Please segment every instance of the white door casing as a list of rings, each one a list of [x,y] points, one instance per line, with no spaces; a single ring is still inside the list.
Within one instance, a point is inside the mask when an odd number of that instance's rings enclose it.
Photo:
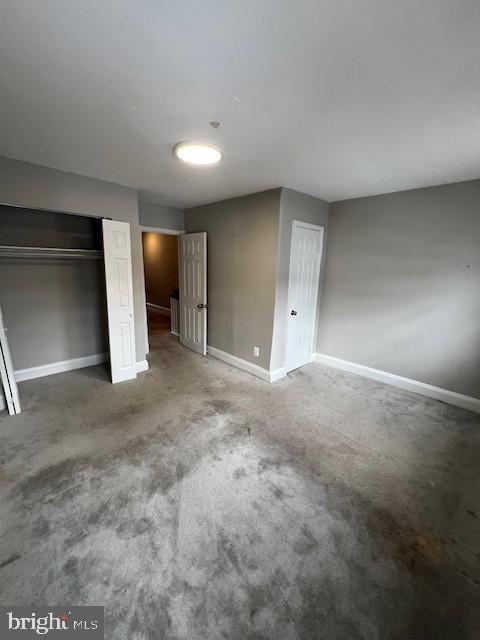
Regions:
[[[288,297],[287,341],[286,354],[286,372],[290,371],[310,362],[314,351],[314,341],[318,293],[323,244],[324,228],[299,221],[294,221],[292,227]]]
[[[207,237],[206,232],[184,234],[179,237],[179,279],[180,325],[180,342],[185,346],[206,356],[207,330]]]
[[[6,329],[3,323],[3,317],[0,307],[0,378],[3,387],[7,408],[10,415],[19,414],[21,411],[18,391],[6,333]]]
[[[109,334],[111,374],[112,384],[137,377],[135,345],[135,332],[133,298],[131,245],[130,234],[130,227],[128,223],[103,219],[103,230],[104,254]]]

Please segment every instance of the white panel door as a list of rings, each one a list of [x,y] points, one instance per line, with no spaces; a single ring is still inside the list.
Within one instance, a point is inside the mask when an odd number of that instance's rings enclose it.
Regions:
[[[111,375],[113,383],[136,378],[137,374],[136,369],[135,337],[133,298],[132,271],[130,232],[130,225],[127,223],[103,219],[103,236],[107,302],[110,351]]]
[[[323,227],[300,222],[294,220],[292,230],[288,298],[286,368],[287,372],[297,368],[311,361],[314,349],[313,343],[315,334],[316,312],[323,241]]]
[[[0,378],[3,388],[7,408],[10,415],[19,414],[21,411],[18,391],[6,334],[6,329],[4,326],[2,313],[0,308]]]
[[[182,344],[199,353],[206,355],[207,327],[207,236],[206,232],[184,234],[179,237],[179,259],[180,275],[179,279],[180,315],[180,340]]]

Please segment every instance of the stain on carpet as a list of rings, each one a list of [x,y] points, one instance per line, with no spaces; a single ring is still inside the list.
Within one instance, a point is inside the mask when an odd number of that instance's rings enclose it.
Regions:
[[[400,524],[388,511],[380,509],[372,509],[367,519],[367,527],[371,535],[376,538],[382,536],[393,548],[393,557],[413,572],[420,562],[434,563],[440,560],[442,553],[442,543],[429,532],[419,532],[405,524]]]
[[[21,558],[21,554],[15,553],[7,559],[1,562],[0,565],[0,569],[1,569],[11,564],[17,560]]]

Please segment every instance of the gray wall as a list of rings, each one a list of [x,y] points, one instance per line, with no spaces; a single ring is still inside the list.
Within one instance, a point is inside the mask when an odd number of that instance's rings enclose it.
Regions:
[[[136,352],[137,361],[144,360],[146,351],[146,313],[141,230],[139,225],[137,191],[123,186],[51,169],[37,165],[0,157],[0,203],[17,205],[34,209],[61,211],[89,216],[109,217],[113,219],[130,223],[132,243],[132,260],[135,320]]]
[[[139,200],[138,204],[140,225],[165,229],[180,230],[184,230],[184,211],[181,209],[143,201]]]
[[[480,180],[415,190],[334,203],[331,207],[325,286],[319,326],[318,350],[326,354],[478,398],[480,391]]]
[[[208,263],[208,344],[221,350],[268,369],[270,364],[275,296],[279,214],[280,188],[252,195],[219,202],[185,210],[185,225],[187,232],[207,231]],[[260,358],[253,356],[253,346],[260,346]]]
[[[100,261],[88,260],[56,261],[10,261],[0,260],[0,300],[8,333],[8,339],[15,370],[33,367],[84,356],[108,352],[107,327],[103,272],[103,266]]]
[[[292,230],[292,221],[297,220],[324,227],[324,244],[321,269],[320,288],[318,299],[318,309],[321,303],[322,284],[324,276],[328,221],[329,217],[329,204],[322,200],[290,189],[282,188],[280,203],[280,221],[278,253],[278,260],[273,340],[270,368],[274,370],[284,366],[285,362],[286,335],[287,329],[289,271]]]

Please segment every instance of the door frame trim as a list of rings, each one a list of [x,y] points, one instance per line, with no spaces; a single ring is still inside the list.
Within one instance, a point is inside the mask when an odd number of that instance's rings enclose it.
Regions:
[[[176,236],[184,234],[186,230],[181,230],[165,228],[154,227],[150,226],[140,225],[141,231],[143,232],[151,232],[160,234],[165,235],[176,235]]]
[[[293,254],[292,249],[295,229],[301,227],[321,232],[320,251],[320,258],[318,276],[318,285],[315,292],[314,311],[314,328],[310,350],[310,355],[309,362],[313,361],[315,354],[315,341],[317,333],[318,313],[318,297],[321,280],[324,249],[325,229],[325,225],[317,225],[299,220],[295,219],[292,224],[288,278],[287,299],[286,317],[287,315],[285,338],[285,349],[284,368],[287,373],[295,369],[288,369],[288,348],[289,330],[290,322],[289,318],[290,312],[290,278],[292,271],[292,264]]]

